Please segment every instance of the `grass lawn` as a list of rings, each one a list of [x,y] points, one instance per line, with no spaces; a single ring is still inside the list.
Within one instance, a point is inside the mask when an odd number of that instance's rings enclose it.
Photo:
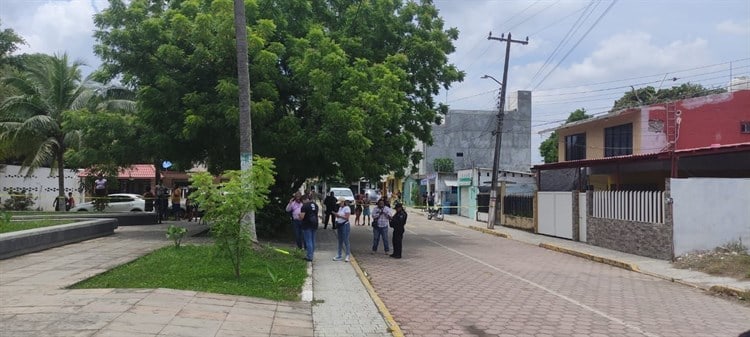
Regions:
[[[23,230],[45,227],[59,225],[73,222],[70,220],[33,220],[31,221],[16,221],[10,222],[0,221],[0,233],[5,233]]]
[[[71,286],[73,289],[96,288],[166,288],[258,297],[276,300],[297,300],[307,275],[307,265],[300,252],[280,253],[269,247],[250,252],[243,260],[240,279],[235,278],[232,267],[228,259],[215,256],[215,248],[210,245],[186,245],[179,248],[172,246],[162,248],[136,260]]]

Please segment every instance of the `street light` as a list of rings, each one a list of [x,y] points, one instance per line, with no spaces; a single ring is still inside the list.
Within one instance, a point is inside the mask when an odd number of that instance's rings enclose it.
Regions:
[[[499,203],[497,197],[498,175],[498,170],[502,136],[502,127],[504,114],[504,110],[502,106],[498,107],[497,123],[495,133],[495,142],[491,183],[490,200],[490,210],[488,220],[488,228],[490,229],[494,228]],[[485,74],[480,78],[485,79],[490,78],[502,87],[504,87],[502,83],[493,77]]]
[[[487,79],[487,78],[491,79],[497,83],[498,85],[502,86],[503,84],[492,76],[488,75],[487,76],[486,74],[481,77],[483,79]]]

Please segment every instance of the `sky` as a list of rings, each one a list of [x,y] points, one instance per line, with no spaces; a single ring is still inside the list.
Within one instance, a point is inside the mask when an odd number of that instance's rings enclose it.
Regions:
[[[528,40],[528,44],[511,43],[507,89],[509,101],[513,91],[532,90],[532,164],[541,163],[538,146],[549,134],[549,130],[560,125],[570,113],[582,107],[591,115],[606,113],[625,92],[649,85],[659,88],[666,88],[688,82],[701,84],[707,88],[726,87],[733,77],[750,76],[750,0],[535,0],[434,0],[440,15],[445,20],[445,28],[454,27],[461,33],[448,60],[466,73],[465,79],[440,93],[436,100],[449,105],[451,109],[496,110],[499,85],[490,79],[482,79],[483,74],[502,80],[506,43],[487,39],[489,33],[496,37],[510,32],[514,40]],[[90,68],[84,70],[89,73],[101,63],[93,53],[93,15],[108,6],[107,0],[0,0],[0,18],[3,28],[12,28],[28,42],[18,52],[67,53],[74,58],[83,60]],[[491,127],[486,136],[491,137]]]

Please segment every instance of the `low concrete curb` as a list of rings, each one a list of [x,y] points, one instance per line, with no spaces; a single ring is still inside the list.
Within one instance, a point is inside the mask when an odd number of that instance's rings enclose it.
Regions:
[[[385,305],[376,293],[364,271],[361,268],[354,257],[352,255],[350,262],[354,268],[363,284],[367,290],[371,298],[377,307],[384,319],[392,336],[397,337],[405,337],[398,324],[390,313]]]
[[[94,212],[55,212],[48,215],[30,215],[14,216],[14,219],[24,220],[49,219],[116,219],[118,226],[145,225],[152,225],[157,224],[157,216],[155,213],[147,212],[114,212],[110,213]]]
[[[118,219],[95,219],[66,224],[0,234],[0,259],[5,259],[72,243],[113,234],[118,225]]]
[[[749,299],[750,292],[735,288],[721,285],[716,285],[709,288],[708,290],[715,293],[722,294],[730,295],[736,297],[747,300]]]
[[[637,272],[641,272],[637,265],[616,260],[603,257],[574,250],[550,244],[546,243],[540,243],[539,245],[540,247],[567,254],[588,259],[597,262],[606,264],[627,270]]]
[[[508,239],[512,239],[513,238],[509,235],[504,233],[500,233],[490,229],[474,226],[469,226],[468,228],[484,233]]]

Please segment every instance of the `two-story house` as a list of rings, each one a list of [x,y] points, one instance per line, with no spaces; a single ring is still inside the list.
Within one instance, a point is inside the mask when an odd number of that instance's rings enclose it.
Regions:
[[[558,136],[558,157],[561,162],[535,166],[539,173],[539,190],[593,189],[597,190],[620,189],[663,190],[665,177],[750,177],[750,90],[741,90],[616,111],[608,114],[564,125],[556,129]]]

